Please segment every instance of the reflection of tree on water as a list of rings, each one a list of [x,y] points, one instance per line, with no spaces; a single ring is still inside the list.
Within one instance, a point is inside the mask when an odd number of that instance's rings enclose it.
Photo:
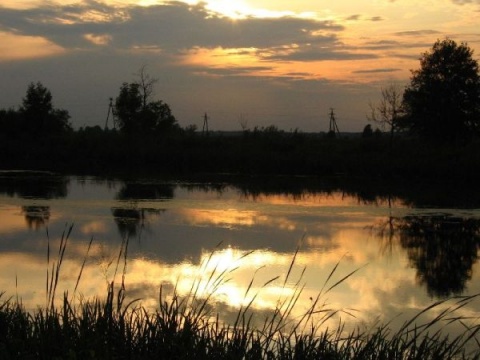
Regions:
[[[65,198],[68,193],[68,185],[70,181],[68,177],[42,172],[0,172],[0,192],[8,196],[13,197],[17,196],[24,199],[37,199],[48,200],[52,199]],[[29,229],[39,230],[44,227],[50,218],[50,206],[46,205],[39,205],[34,204],[22,206],[22,214],[24,214],[27,225]]]
[[[29,229],[39,230],[41,228],[45,226],[48,221],[50,217],[50,206],[39,206],[33,205],[31,206],[22,206],[22,213],[24,214],[25,218],[27,224]]]
[[[112,212],[116,224],[120,233],[123,238],[130,238],[140,236],[142,232],[146,225],[147,214],[159,214],[165,211],[164,209],[156,209],[138,208],[133,203],[131,208],[112,208]]]
[[[472,269],[474,264],[478,259],[477,253],[480,247],[480,219],[458,217],[445,214],[438,214],[434,215],[412,215],[401,218],[390,218],[383,229],[390,229],[390,234],[387,230],[382,235],[386,235],[392,239],[397,236],[400,244],[407,252],[411,265],[417,269],[417,277],[421,284],[425,284],[430,296],[444,297],[461,294],[465,289],[466,283],[472,276]]]
[[[47,173],[30,172],[26,173],[21,172],[19,173],[5,173],[0,175],[0,193],[3,193],[11,197],[17,196],[21,198],[52,199],[65,198],[68,193],[69,178],[64,176],[55,175]]]
[[[472,277],[472,266],[478,258],[477,253],[480,243],[480,220],[476,219],[456,217],[445,215],[436,215],[432,216],[406,216],[400,226],[400,244],[405,248],[412,263],[418,270],[418,276],[421,282],[425,284],[430,295],[442,296],[448,296],[452,294],[461,294],[465,289],[466,281]]]
[[[162,183],[152,183],[130,182],[126,182],[119,191],[117,195],[117,199],[122,200],[170,200],[174,198],[174,185]]]
[[[138,205],[143,201],[151,200],[164,201],[174,198],[174,185],[158,183],[132,183],[126,182],[118,192],[116,198],[122,201],[128,201],[127,206],[119,207],[113,207],[111,210],[120,233],[123,238],[130,238],[140,236],[146,225],[147,214],[159,214],[165,211],[165,209],[146,208]]]

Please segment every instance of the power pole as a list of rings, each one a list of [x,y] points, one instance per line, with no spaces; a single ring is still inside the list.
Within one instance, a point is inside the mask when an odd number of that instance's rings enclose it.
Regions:
[[[340,134],[338,126],[336,122],[334,111],[334,109],[332,108],[330,108],[330,117],[329,130],[329,134],[335,135],[338,134],[338,135]]]
[[[113,119],[114,117],[113,100],[113,98],[109,98],[109,104],[107,116],[105,124],[105,130],[108,130],[108,121],[110,116],[110,112],[112,114],[113,124],[114,129],[115,127],[115,120]]]
[[[208,135],[209,131],[208,124],[208,116],[206,112],[205,112],[204,116],[204,120],[203,125],[202,134],[204,134]]]

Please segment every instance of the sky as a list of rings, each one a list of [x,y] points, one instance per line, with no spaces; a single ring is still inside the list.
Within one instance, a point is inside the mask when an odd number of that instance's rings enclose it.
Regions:
[[[382,87],[394,84],[402,88],[408,84],[412,70],[418,69],[420,55],[429,50],[438,39],[450,38],[458,42],[466,42],[474,51],[474,58],[480,60],[480,0],[474,0],[366,0],[349,1],[221,0],[193,1],[121,0],[109,1],[2,0],[0,7],[0,109],[20,106],[29,83],[39,81],[52,92],[54,107],[69,110],[73,127],[105,125],[110,97],[115,98],[122,83],[137,81],[139,69],[144,66],[150,76],[157,79],[154,98],[168,103],[181,126],[195,125],[201,129],[207,112],[210,130],[237,130],[274,125],[285,131],[298,130],[308,132],[328,131],[330,109],[334,109],[335,118],[340,131],[360,131],[368,124],[369,104],[379,102]]]

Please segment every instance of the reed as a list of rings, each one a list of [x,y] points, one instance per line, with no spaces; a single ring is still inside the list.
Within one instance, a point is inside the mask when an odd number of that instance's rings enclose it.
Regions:
[[[223,324],[212,303],[213,297],[235,269],[222,269],[215,267],[207,273],[207,267],[213,253],[204,265],[207,276],[195,281],[186,295],[181,295],[176,288],[167,296],[163,287],[159,289],[158,308],[154,311],[149,311],[138,303],[139,298],[126,302],[125,280],[127,260],[128,240],[124,240],[117,259],[116,272],[121,271],[121,282],[117,285],[113,279],[108,285],[105,299],[82,300],[78,305],[66,291],[58,303],[55,299],[61,267],[71,227],[62,235],[56,261],[52,260],[48,244],[47,263],[46,307],[27,312],[19,299],[0,294],[0,359],[303,359],[480,359],[480,344],[477,338],[480,325],[467,325],[470,320],[456,314],[472,301],[477,301],[479,295],[458,297],[436,302],[420,312],[394,332],[388,324],[379,326],[373,331],[363,331],[358,328],[350,332],[345,332],[345,324],[340,321],[335,329],[326,329],[326,323],[340,311],[331,309],[321,299],[356,272],[349,273],[337,282],[332,280],[338,265],[329,274],[324,286],[307,311],[299,317],[293,316],[293,311],[303,290],[302,273],[295,282],[293,295],[280,297],[274,310],[261,326],[253,326],[254,306],[258,294],[251,294],[254,275],[245,293],[245,298],[252,299],[238,309],[235,321],[231,324]],[[436,329],[452,322],[464,327],[463,333],[451,338]],[[298,252],[297,248],[283,282],[284,287],[291,281],[292,271]],[[433,310],[439,313],[430,320],[421,320]],[[76,292],[83,271],[84,261],[75,288]],[[280,277],[275,277],[264,283],[264,288]]]

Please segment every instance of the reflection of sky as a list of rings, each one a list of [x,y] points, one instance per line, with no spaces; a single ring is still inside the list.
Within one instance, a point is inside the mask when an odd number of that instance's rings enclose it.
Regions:
[[[24,199],[0,194],[0,289],[10,296],[18,294],[28,308],[45,304],[45,291],[47,234],[44,227],[36,231],[27,227],[22,206],[49,206],[50,214],[47,224],[52,250],[57,248],[59,238],[67,223],[75,223],[68,245],[59,288],[72,293],[90,238],[94,239],[78,292],[87,297],[105,294],[106,284],[113,279],[116,261],[122,241],[111,208],[146,209],[144,219],[133,225],[139,227],[134,238],[129,239],[126,285],[130,297],[141,298],[146,307],[155,305],[161,283],[168,288],[175,283],[180,293],[187,293],[194,279],[200,279],[200,291],[207,285],[205,276],[212,272],[226,270],[228,280],[216,290],[217,300],[231,306],[245,304],[256,293],[255,308],[263,313],[274,306],[279,296],[291,296],[292,290],[282,286],[297,245],[302,243],[288,285],[295,284],[302,269],[307,268],[299,285],[305,287],[295,309],[296,315],[310,306],[334,267],[339,264],[326,289],[352,272],[359,270],[322,297],[321,303],[325,302],[333,309],[353,309],[358,322],[371,325],[374,321],[401,323],[406,318],[397,316],[402,313],[408,317],[433,302],[416,279],[416,269],[410,267],[406,253],[395,239],[380,239],[372,235],[371,226],[386,220],[390,214],[401,217],[408,211],[398,202],[391,210],[386,203],[369,205],[339,193],[310,195],[302,199],[279,195],[250,198],[240,195],[234,188],[226,187],[221,192],[197,190],[174,186],[174,198],[169,200],[141,199],[118,200],[116,196],[121,186],[114,182],[105,183],[87,179],[82,182],[70,180],[67,197],[51,199]],[[480,293],[479,265],[475,262],[472,278],[467,284],[468,294]],[[478,317],[479,305],[475,303],[462,309],[462,314]],[[220,242],[208,265],[204,262]],[[247,294],[247,288],[253,277],[253,287]],[[276,276],[280,278],[263,287],[268,281]],[[341,315],[348,323],[349,315]],[[242,258],[250,249],[255,251]]]

